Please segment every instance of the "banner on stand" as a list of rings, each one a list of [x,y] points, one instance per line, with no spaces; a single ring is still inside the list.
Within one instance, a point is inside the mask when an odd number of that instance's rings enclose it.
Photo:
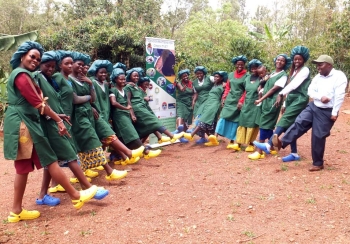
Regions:
[[[145,47],[146,74],[151,80],[149,89],[147,91],[148,96],[149,94],[150,100],[149,105],[155,114],[162,122],[165,127],[170,131],[175,130],[176,124],[176,100],[175,98],[176,94],[174,84],[176,77],[174,72],[175,58],[175,44],[173,40],[158,38],[146,37],[145,41],[146,49]],[[152,134],[150,137],[150,144],[154,144],[157,143],[157,138]]]

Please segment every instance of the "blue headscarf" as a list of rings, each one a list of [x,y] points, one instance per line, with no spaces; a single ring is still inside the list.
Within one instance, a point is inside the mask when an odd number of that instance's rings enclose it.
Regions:
[[[123,75],[125,75],[125,73],[123,69],[119,68],[115,68],[115,70],[114,68],[110,76],[110,78],[111,82],[116,83],[115,80],[118,76]]]
[[[241,55],[239,56],[233,57],[231,61],[234,65],[239,61],[243,61],[245,64],[248,60],[245,55]]]
[[[105,68],[109,74],[111,74],[113,70],[113,66],[111,62],[107,60],[95,60],[90,67],[87,73],[90,76],[95,76],[100,68]]]
[[[20,66],[22,56],[29,52],[30,50],[35,49],[39,51],[41,56],[43,55],[44,51],[43,47],[39,43],[31,41],[29,41],[20,45],[17,50],[12,56],[11,60],[10,61],[11,67],[14,69]]]
[[[218,75],[222,77],[223,78],[223,82],[226,82],[228,78],[228,73],[225,71],[217,71],[213,73],[213,76],[217,74]]]
[[[251,71],[251,68],[254,67],[258,67],[262,65],[262,62],[260,60],[256,59],[252,59],[248,64],[248,70]]]
[[[58,56],[55,51],[47,51],[49,52],[44,52],[41,59],[41,63],[45,63],[50,61],[54,61],[57,62],[58,60]]]
[[[181,79],[181,76],[184,74],[190,75],[190,70],[189,69],[185,69],[178,72],[178,79]]]
[[[73,60],[73,62],[75,62],[79,61],[79,60],[84,62],[85,65],[89,65],[91,61],[90,56],[79,52],[71,52],[71,56]]]
[[[126,65],[120,62],[117,62],[113,67],[113,69],[120,68],[125,71],[123,72],[126,72],[127,68]]]
[[[139,71],[139,69],[135,68],[133,68],[129,70],[126,72],[126,78],[127,82],[128,82],[132,81],[130,80],[131,76],[132,73],[137,72],[139,75],[139,77],[143,77],[142,76]]]
[[[71,57],[73,60],[73,57],[72,52],[63,50],[57,50],[56,52],[55,50],[57,57],[58,55],[58,64],[60,64],[64,58],[69,57]]]
[[[150,78],[148,77],[141,77],[139,81],[138,80],[138,85],[140,85],[145,82],[150,82]]]
[[[294,56],[297,55],[301,55],[303,57],[304,61],[304,62],[308,62],[307,61],[309,58],[310,57],[309,50],[307,47],[301,46],[297,46],[293,48],[291,52],[291,58],[292,62],[294,60]]]
[[[198,66],[194,69],[194,73],[199,72],[197,71],[202,71],[205,76],[207,73],[207,69],[203,66]]]
[[[277,55],[274,59],[274,63],[276,64],[276,62],[277,58],[281,56],[285,58],[285,65],[283,69],[286,70],[288,70],[292,63],[292,59],[285,54],[281,54]]]

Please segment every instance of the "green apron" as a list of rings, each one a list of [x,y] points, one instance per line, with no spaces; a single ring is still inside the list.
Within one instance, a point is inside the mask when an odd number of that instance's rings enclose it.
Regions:
[[[49,143],[48,139],[44,135],[43,131],[40,124],[40,118],[39,111],[30,104],[21,94],[15,85],[15,79],[18,74],[25,73],[32,77],[31,73],[27,70],[22,68],[16,68],[11,73],[7,83],[8,105],[5,115],[4,122],[4,157],[10,160],[14,160],[17,158],[20,124],[22,120],[27,127],[33,141],[33,145],[36,151],[42,166],[45,167],[58,160]]]
[[[219,113],[218,113],[221,106],[221,100],[224,89],[222,85],[217,85],[219,86],[213,86],[210,91],[207,97],[203,110],[199,119],[199,121],[210,125],[217,119]]]
[[[41,125],[45,136],[47,137],[52,148],[56,155],[59,160],[73,160],[77,159],[77,153],[74,144],[73,138],[66,136],[60,136],[58,133],[57,123],[51,119],[47,120],[44,116],[40,116]],[[45,97],[49,98],[47,101],[52,110],[59,114],[65,114],[60,104],[60,100],[61,100],[60,96],[41,73],[37,72],[34,77],[36,81],[41,89]],[[71,133],[69,125],[65,121],[64,123],[69,133]]]
[[[177,118],[181,118],[185,120],[183,121],[189,125],[192,124],[193,111],[192,108],[192,100],[194,92],[193,89],[186,87],[185,91],[180,91],[176,86],[176,110]]]
[[[285,102],[286,108],[285,112],[284,113],[277,124],[277,126],[284,128],[289,128],[294,122],[296,118],[300,113],[307,105],[309,101],[308,90],[311,80],[309,75],[302,83],[298,88],[292,91],[288,94]],[[290,78],[293,80],[294,76]]]
[[[95,126],[95,120],[93,116],[92,108],[90,102],[86,102],[82,104],[75,104],[73,107],[73,111],[71,119],[72,127],[72,132],[76,147],[78,152],[85,152],[99,147],[102,145],[99,138],[96,133]],[[90,89],[88,84],[84,83],[80,83],[70,76],[69,79],[71,81],[74,93],[79,96],[90,95]]]
[[[239,126],[250,128],[254,128],[258,126],[256,123],[256,119],[258,114],[259,114],[260,107],[255,105],[254,103],[258,98],[258,92],[257,90],[260,84],[259,79],[258,77],[254,77],[250,75],[248,75],[245,80],[245,87],[246,95],[244,103],[242,107],[239,119]]]
[[[60,88],[61,106],[63,108],[64,114],[66,114],[68,116],[72,116],[73,106],[73,92],[72,83],[70,80],[66,80],[66,78],[60,73],[55,73],[52,77],[56,82]]]
[[[97,80],[93,79],[93,84],[95,88],[96,94],[96,100],[94,103],[98,111],[100,116],[105,122],[109,123],[110,111],[109,91],[109,88],[105,81],[103,84],[104,88],[104,92],[102,89],[100,85]]]
[[[139,88],[136,86],[126,85],[124,88],[126,94],[130,93],[131,95],[131,104],[135,115],[137,119],[137,120],[134,124],[134,126],[139,136],[139,138],[143,138],[154,132],[158,130],[162,127],[162,123],[161,122],[153,113],[151,113],[145,105],[144,98],[144,94],[141,88]]]
[[[135,140],[139,139],[139,136],[133,124],[131,119],[129,110],[122,110],[111,106],[112,114],[113,127],[115,132],[118,137],[118,138],[122,140],[124,144],[126,144]],[[117,102],[123,106],[127,107],[128,105],[126,91],[123,97],[122,95],[121,95],[117,89],[118,88],[111,88],[110,92],[115,95],[115,98]]]
[[[230,83],[230,91],[226,98],[224,106],[221,112],[220,117],[228,121],[234,122],[238,122],[239,120],[240,111],[237,107],[237,105],[244,91],[245,78],[247,77],[247,73],[242,77],[238,79],[234,78],[234,74],[232,71],[228,76]]]
[[[260,121],[259,126],[261,129],[272,130],[274,129],[280,113],[281,106],[280,106],[276,108],[274,105],[275,101],[276,103],[276,98],[278,94],[283,88],[279,88],[274,94],[264,100],[261,105],[261,110]],[[281,71],[280,73],[275,76],[271,77],[266,83],[264,87],[264,95],[274,86],[276,81],[277,81],[282,77],[287,75],[285,71]]]
[[[154,114],[154,113],[150,106],[149,107],[149,102],[148,102],[145,100],[143,100],[145,104],[145,105],[150,112]],[[146,92],[141,88],[140,88],[142,92],[144,97],[147,97],[148,96]]]
[[[198,95],[196,102],[194,106],[193,112],[193,116],[196,118],[197,116],[202,114],[205,102],[207,99],[210,91],[214,84],[214,83],[210,81],[210,76],[206,76],[202,79],[205,79],[201,87],[198,83],[198,79],[197,79],[193,82],[193,86],[196,91],[196,92]]]

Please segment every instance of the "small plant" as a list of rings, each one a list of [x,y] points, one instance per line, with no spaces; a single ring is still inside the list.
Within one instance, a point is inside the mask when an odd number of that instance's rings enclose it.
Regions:
[[[9,231],[7,230],[3,233],[7,236],[11,236],[15,234],[14,231]]]
[[[316,199],[312,196],[312,197],[307,199],[306,202],[307,203],[311,204],[315,204],[316,203]]]
[[[339,153],[343,154],[347,154],[348,152],[344,150],[340,150]]]
[[[25,228],[29,228],[29,225],[25,222],[24,221],[24,226]]]
[[[284,171],[288,171],[288,165],[284,164],[281,165],[281,170]]]
[[[85,231],[81,231],[80,235],[83,236],[90,235],[91,233],[91,231],[89,230]]]
[[[4,224],[8,224],[9,223],[7,219],[5,219],[1,222]]]
[[[297,166],[299,166],[301,164],[297,161],[295,161],[294,165]]]
[[[96,214],[96,213],[93,209],[90,214],[91,216],[95,216]]]
[[[227,220],[230,221],[234,221],[235,220],[232,214],[230,214],[227,216]]]
[[[251,231],[245,231],[241,233],[243,234],[250,238],[254,238],[255,236],[255,234]]]
[[[250,167],[246,167],[245,169],[246,171],[250,171],[252,169]]]
[[[45,230],[45,231],[42,232],[41,235],[47,235],[51,233],[49,232]]]

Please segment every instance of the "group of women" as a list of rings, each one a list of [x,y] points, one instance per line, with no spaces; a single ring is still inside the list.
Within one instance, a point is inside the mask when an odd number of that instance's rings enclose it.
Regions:
[[[13,55],[10,62],[13,69],[7,85],[8,103],[4,121],[4,155],[6,159],[14,160],[16,175],[14,183],[14,197],[12,209],[8,218],[9,222],[38,218],[40,214],[37,210],[29,211],[22,208],[22,201],[29,173],[36,169],[44,168],[41,189],[36,204],[54,206],[60,203],[60,199],[49,195],[48,192],[64,191],[68,193],[75,208],[80,209],[85,202],[93,198],[99,200],[103,199],[109,194],[108,190],[91,184],[91,177],[96,177],[99,173],[91,169],[106,170],[106,181],[118,180],[126,177],[127,171],[113,169],[108,163],[105,153],[106,148],[111,151],[111,158],[115,164],[127,165],[136,163],[142,157],[149,159],[159,155],[162,150],[151,150],[143,145],[149,134],[154,133],[158,138],[160,142],[174,142],[183,136],[183,133],[175,134],[168,131],[160,122],[148,105],[148,98],[145,92],[150,81],[147,77],[142,77],[143,73],[142,68],[135,68],[126,72],[126,65],[119,63],[113,66],[108,60],[95,60],[90,67],[90,57],[82,53],[59,50],[45,52],[40,44],[36,42],[24,42]],[[75,177],[68,180],[60,167],[69,167]],[[70,183],[80,183],[82,191],[77,191]],[[107,83],[107,75],[110,75],[111,84]]]
[[[22,208],[22,202],[29,172],[44,167],[41,189],[36,204],[54,206],[60,203],[60,199],[49,195],[48,192],[64,191],[68,193],[75,208],[80,209],[85,202],[93,198],[100,201],[108,195],[108,190],[91,184],[91,178],[99,175],[93,169],[106,171],[106,180],[111,181],[125,178],[128,171],[112,169],[105,155],[105,150],[110,150],[110,161],[124,165],[136,163],[142,157],[149,159],[159,155],[162,150],[153,150],[144,144],[150,134],[155,134],[159,143],[180,141],[186,143],[197,135],[201,138],[195,143],[211,146],[219,146],[218,135],[229,138],[228,149],[238,151],[244,146],[246,152],[253,152],[248,157],[252,159],[263,159],[265,155],[275,152],[271,142],[272,133],[280,134],[285,131],[308,102],[307,89],[310,81],[308,68],[304,66],[309,57],[309,50],[302,46],[295,47],[291,53],[291,59],[285,54],[278,55],[275,60],[275,71],[268,75],[265,65],[255,58],[249,62],[244,55],[232,58],[235,72],[216,71],[210,76],[204,66],[198,66],[194,71],[197,79],[191,82],[189,70],[180,70],[176,84],[177,128],[173,133],[166,129],[152,111],[146,91],[150,82],[142,68],[133,68],[128,71],[123,63],[112,64],[109,60],[96,60],[90,65],[90,57],[82,53],[59,50],[45,52],[40,44],[35,42],[25,42],[13,55],[10,63],[13,69],[7,85],[8,97],[8,105],[4,122],[4,158],[14,160],[16,175],[14,183],[14,197],[12,209],[8,218],[8,222],[17,222],[21,220],[34,219],[41,215],[37,210],[29,211]],[[283,158],[284,161],[299,160],[295,142],[291,154]],[[60,167],[69,167],[75,177],[68,180]],[[80,183],[82,190],[77,192],[71,183]],[[286,72],[292,62],[289,78]],[[283,115],[277,123],[281,107]],[[254,141],[259,133],[259,142]]]
[[[228,74],[224,72],[214,72],[214,77],[207,75],[207,70],[201,65],[194,70],[197,79],[192,82],[189,80],[190,70],[181,70],[178,75],[179,81],[176,85],[177,89],[177,124],[179,132],[190,127],[193,116],[196,121],[193,128],[186,131],[181,142],[187,142],[193,139],[196,133],[202,138],[195,142],[207,146],[219,146],[218,135],[223,136],[231,141],[226,147],[231,150],[238,151],[244,147],[246,152],[251,152],[247,158],[254,160],[265,158],[265,154],[276,154],[272,144],[273,133],[279,135],[286,131],[302,110],[306,107],[309,100],[307,90],[310,83],[310,71],[305,65],[309,57],[309,49],[303,46],[297,46],[292,49],[290,57],[284,54],[278,55],[274,60],[275,70],[269,74],[263,63],[256,58],[249,62],[243,54],[232,59],[235,70]],[[295,141],[291,145],[291,154],[281,159],[285,162],[295,161],[300,159]],[[288,75],[287,70],[292,66]],[[208,134],[208,140],[204,135]],[[281,111],[282,115],[278,121]]]

